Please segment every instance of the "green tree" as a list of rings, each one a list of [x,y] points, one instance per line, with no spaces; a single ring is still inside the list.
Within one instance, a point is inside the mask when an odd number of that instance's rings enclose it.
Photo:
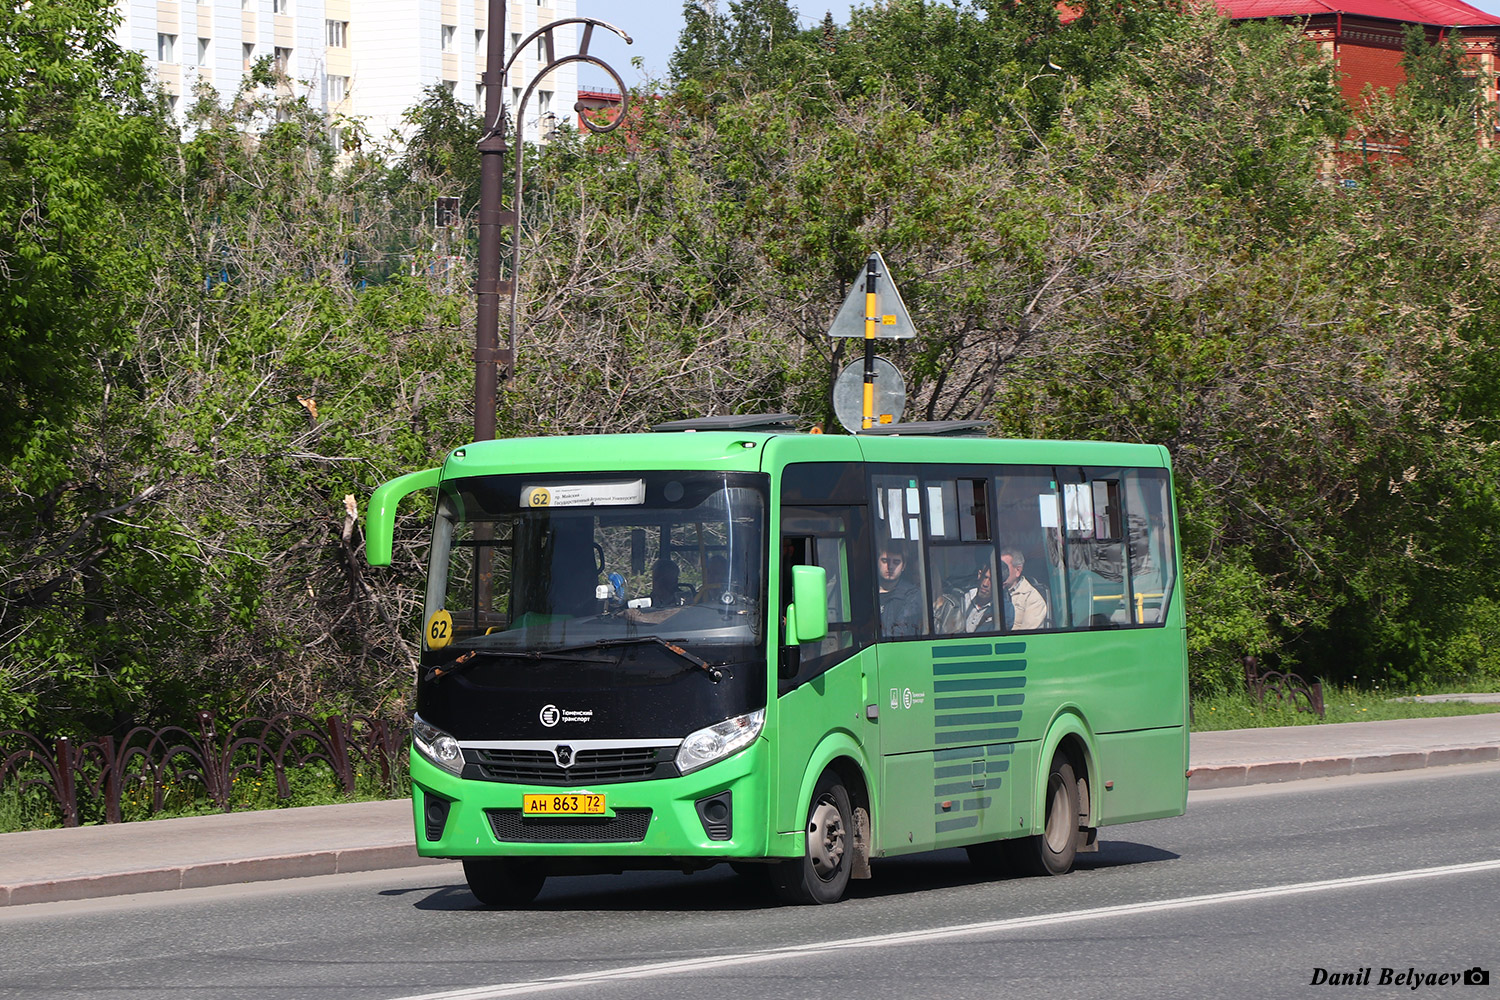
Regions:
[[[795,10],[784,0],[729,0],[731,19],[728,28],[728,56],[734,63],[752,72],[766,67],[773,62],[773,56],[780,47],[796,41],[800,33]]]
[[[64,475],[59,461],[71,445],[69,418],[95,385],[100,358],[122,345],[121,289],[140,276],[129,220],[135,206],[159,185],[165,135],[162,119],[146,94],[140,58],[121,50],[109,37],[117,17],[105,0],[57,0],[45,3],[11,3],[0,14],[0,218],[0,265],[5,287],[0,296],[0,468],[7,469],[7,489],[44,489]]]
[[[410,666],[404,629],[414,608],[409,577],[368,575],[359,567],[357,520],[347,510],[391,472],[423,463],[461,435],[468,418],[462,376],[434,377],[467,369],[460,331],[468,287],[451,262],[466,246],[444,247],[429,214],[403,208],[427,194],[426,178],[392,184],[389,166],[363,153],[340,164],[322,114],[256,73],[227,105],[201,93],[193,108],[193,135],[160,165],[159,188],[143,198],[130,221],[141,280],[121,290],[129,320],[115,349],[94,359],[95,379],[81,391],[71,416],[74,447],[56,457],[65,474],[51,489],[0,498],[0,560],[7,569],[7,598],[0,609],[0,714],[47,733],[92,733],[142,721],[182,721],[198,708],[214,708],[235,715],[290,707],[366,712],[405,694]]]
[[[1403,26],[1403,52],[1400,62],[1404,77],[1400,92],[1417,114],[1426,117],[1449,115],[1458,112],[1468,115],[1476,111],[1478,95],[1483,84],[1472,59],[1467,55],[1460,32],[1439,33],[1437,40],[1429,41],[1427,27],[1409,23]]]
[[[727,33],[715,0],[684,0],[682,14],[684,26],[668,66],[669,78],[678,83],[692,79],[704,79],[716,73],[725,64],[727,45]]]
[[[464,206],[477,207],[479,192],[480,156],[477,145],[484,132],[483,114],[460,102],[445,87],[434,85],[424,91],[422,101],[403,116],[411,131],[392,177],[395,190],[399,191],[409,185],[417,185],[429,198],[441,195],[460,197]]]

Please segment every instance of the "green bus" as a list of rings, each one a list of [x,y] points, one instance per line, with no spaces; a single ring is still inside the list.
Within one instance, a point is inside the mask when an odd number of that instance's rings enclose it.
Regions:
[[[470,889],[486,905],[528,904],[548,876],[656,868],[692,871],[727,862],[794,903],[838,902],[851,878],[870,878],[870,859],[963,846],[979,867],[1061,875],[1096,844],[1099,826],[1181,814],[1186,804],[1188,744],[1185,627],[1170,462],[1164,447],[1140,444],[992,439],[951,434],[949,425],[898,425],[854,436],[797,433],[782,416],[682,420],[655,433],[499,440],[463,445],[437,467],[382,484],[370,499],[366,544],[370,565],[390,564],[396,504],[413,490],[437,489],[411,755],[415,836],[420,856],[462,859]]]

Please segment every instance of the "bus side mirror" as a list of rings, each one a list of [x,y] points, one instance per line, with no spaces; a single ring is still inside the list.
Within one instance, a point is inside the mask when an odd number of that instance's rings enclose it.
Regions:
[[[441,468],[433,468],[398,477],[383,484],[375,489],[368,504],[365,530],[367,563],[371,566],[387,566],[391,564],[395,513],[400,500],[411,493],[436,486],[440,478]]]
[[[631,555],[631,574],[638,576],[644,573],[645,569],[646,543],[645,533],[643,529],[637,528],[632,530],[630,535]]]
[[[828,632],[827,593],[827,577],[825,568],[816,566],[801,565],[792,567],[792,603],[788,610],[787,620],[788,644],[794,645],[824,638]]]

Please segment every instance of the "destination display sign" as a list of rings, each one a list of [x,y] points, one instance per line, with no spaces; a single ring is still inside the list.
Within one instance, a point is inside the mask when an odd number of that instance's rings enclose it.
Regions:
[[[535,508],[546,507],[617,506],[643,504],[645,497],[645,486],[643,478],[630,481],[607,483],[573,484],[539,484],[523,485],[520,496],[522,506]]]

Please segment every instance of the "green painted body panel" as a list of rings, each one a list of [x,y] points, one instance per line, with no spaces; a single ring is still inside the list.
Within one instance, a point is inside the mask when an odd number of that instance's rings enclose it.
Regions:
[[[1185,807],[1187,758],[1185,629],[1179,556],[1177,592],[1161,625],[1071,632],[909,639],[874,644],[782,696],[777,694],[777,642],[768,642],[766,723],[761,738],[745,751],[684,777],[591,787],[606,794],[609,806],[651,808],[654,816],[641,843],[503,843],[495,839],[484,810],[519,808],[522,793],[577,790],[459,779],[413,753],[415,827],[419,854],[440,858],[480,854],[576,856],[789,857],[801,855],[811,786],[831,763],[860,778],[873,820],[873,856],[891,855],[1039,833],[1043,787],[1053,751],[1065,742],[1087,762],[1094,825],[1180,814]],[[929,463],[1170,468],[1165,450],[1155,445],[901,437],[703,432],[519,439],[469,444],[448,454],[442,478],[495,474],[670,470],[762,471],[770,474],[772,511],[781,510],[781,469],[797,462]],[[693,801],[727,788],[734,793],[733,841],[708,841]],[[769,635],[792,595],[780,593],[779,523],[769,524]],[[445,833],[435,844],[425,840],[421,808],[428,793],[454,801]]]
[[[1182,813],[1185,804],[1187,751],[1180,649],[1181,635],[1163,628],[1107,632],[998,637],[989,642],[966,639],[889,642],[878,647],[877,671],[871,681],[878,698],[885,814],[876,821],[878,854],[902,853],[1039,832],[1045,769],[1062,737],[1071,733],[1081,743],[1095,791],[1094,825]],[[1131,769],[1128,793],[1101,797],[1105,780],[1124,788],[1122,767]],[[931,812],[931,824],[916,817]],[[1133,651],[1127,640],[1141,640]]]
[[[1182,759],[1182,767],[1174,772],[1167,765],[1183,756],[1184,745],[1182,728],[1164,728],[1129,732],[1099,734],[1098,741],[1103,780],[1096,785],[1100,826],[1179,815],[1184,812],[1186,804],[1186,760]],[[1112,783],[1112,787],[1106,790],[1105,781]]]
[[[1021,440],[910,436],[845,438],[857,442],[866,463],[934,463],[1089,466],[1130,466],[1146,468],[1162,468],[1168,465],[1165,450],[1159,445],[1114,443],[1108,442]]]
[[[1026,710],[1027,659],[1025,641],[966,638],[893,642],[878,646],[878,710],[888,811],[877,823],[880,853],[892,854],[1002,838],[1013,830],[1010,818],[1015,751]]]

